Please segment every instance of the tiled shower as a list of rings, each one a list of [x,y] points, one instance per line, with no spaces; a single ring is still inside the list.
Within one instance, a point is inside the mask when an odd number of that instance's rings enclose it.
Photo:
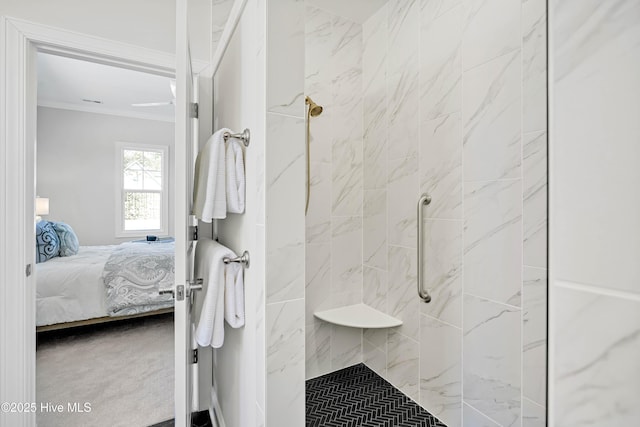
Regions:
[[[304,11],[305,61],[305,94],[324,107],[322,115],[311,119],[311,200],[306,222],[306,365],[307,379],[363,362],[449,426],[544,426],[546,398],[546,144],[546,8],[544,0],[447,1],[443,0],[389,0],[368,16],[342,17],[327,1],[307,0]],[[403,320],[401,328],[364,330],[327,324],[313,317],[314,311],[360,302]],[[416,205],[421,193],[429,193],[434,201],[424,210],[424,251],[425,287],[431,291],[432,303],[424,304],[416,293],[417,247]]]
[[[228,354],[244,382],[255,387],[255,425],[305,426],[305,378],[321,382],[324,375],[363,362],[451,427],[544,426],[547,408],[550,426],[638,425],[638,348],[637,236],[640,201],[637,195],[638,95],[640,4],[635,0],[550,1],[550,153],[547,157],[546,2],[542,0],[248,0],[243,17],[220,72],[218,94],[229,114],[249,114],[233,126],[250,126],[255,136],[246,165],[256,164],[254,194],[246,200],[256,202],[256,226],[244,230],[255,237],[250,274],[266,278],[256,297],[255,340],[246,340]],[[405,322],[401,328],[373,331],[331,325],[314,319],[314,311],[362,301]],[[434,299],[429,304],[421,303],[416,292],[417,246],[416,206],[421,193],[429,191],[434,201],[425,208],[425,281]],[[323,114],[311,119],[311,205],[305,218],[305,94],[324,107]],[[254,395],[246,392],[219,394],[228,425],[240,425]],[[547,244],[547,160],[550,165],[550,302],[549,398],[546,394]],[[230,391],[238,382],[231,363],[220,363]],[[235,351],[256,360],[254,377]]]

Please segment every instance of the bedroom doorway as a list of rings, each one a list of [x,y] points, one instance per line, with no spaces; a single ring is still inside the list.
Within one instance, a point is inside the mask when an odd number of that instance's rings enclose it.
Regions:
[[[37,344],[36,353],[36,403],[44,409],[37,412],[37,424],[49,426],[147,426],[174,418],[174,346],[173,297],[158,290],[173,287],[175,250],[173,242],[174,193],[173,188],[175,140],[174,110],[176,86],[173,78],[45,52],[37,52],[36,212],[36,309]],[[54,410],[62,403],[64,411]]]
[[[215,68],[207,62],[189,60],[186,1],[180,0],[177,4],[177,55],[100,38],[4,16],[0,17],[0,30],[6,43],[0,44],[0,61],[3,65],[0,75],[0,121],[3,131],[0,135],[0,153],[4,167],[0,175],[0,196],[5,204],[5,209],[0,210],[0,222],[3,237],[0,241],[0,282],[9,285],[0,287],[0,346],[5,350],[0,353],[0,396],[4,401],[21,402],[36,402],[36,289],[34,269],[35,263],[35,236],[36,186],[35,177],[37,98],[37,53],[41,52],[106,64],[168,77],[176,77],[176,107],[177,113],[176,140],[181,142],[176,149],[180,162],[172,179],[180,184],[175,196],[180,202],[176,208],[181,217],[175,220],[183,232],[176,234],[176,245],[186,246],[188,198],[187,186],[190,166],[186,156],[192,152],[187,147],[187,129],[212,127],[211,120],[189,120],[189,102],[194,102],[186,93],[192,93],[192,76],[197,75],[209,102],[211,79]],[[195,365],[190,365],[189,315],[188,300],[178,298],[175,304],[178,308],[174,317],[175,402],[176,425],[183,427],[192,407],[192,393],[188,386],[191,373]],[[18,413],[0,412],[0,424],[32,426],[36,423],[36,413],[27,411]],[[176,258],[177,277],[186,278],[185,255]],[[203,102],[202,117],[211,117],[205,113],[212,108]],[[67,167],[62,160],[59,167]],[[202,383],[210,390],[211,384]]]

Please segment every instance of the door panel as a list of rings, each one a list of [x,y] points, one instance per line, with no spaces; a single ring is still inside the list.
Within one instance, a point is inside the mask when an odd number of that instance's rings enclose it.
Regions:
[[[193,263],[195,248],[194,234],[190,230],[190,215],[192,199],[193,169],[197,136],[197,124],[191,113],[191,107],[195,102],[195,94],[188,34],[188,0],[176,0],[176,99],[175,110],[176,114],[175,131],[175,203],[174,214],[176,241],[175,276],[176,280],[174,293],[175,299],[175,427],[186,427],[190,425],[190,419],[193,406],[192,375],[195,371],[191,365],[192,344],[191,335],[192,325],[191,312],[190,283],[193,283]]]

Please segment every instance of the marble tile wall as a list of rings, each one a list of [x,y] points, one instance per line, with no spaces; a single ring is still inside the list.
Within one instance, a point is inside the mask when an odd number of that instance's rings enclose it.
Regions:
[[[391,0],[363,24],[364,157],[363,264],[363,301],[404,321],[402,326],[391,331],[365,331],[363,335],[363,361],[450,426],[535,426],[545,422],[546,388],[546,87],[546,12],[544,0]],[[430,304],[420,303],[416,293],[416,203],[423,191],[432,194],[433,202],[425,208],[424,268],[426,284],[434,298]]]
[[[362,361],[362,330],[330,325],[314,318],[313,311],[362,302],[363,257],[386,263],[386,247],[373,233],[368,233],[371,241],[363,246],[363,230],[374,230],[385,222],[385,193],[363,195],[363,157],[363,47],[362,26],[347,19],[306,4],[304,14],[305,68],[305,94],[324,107],[323,113],[310,121],[311,190],[308,214],[306,218],[306,259],[302,266],[306,266],[306,378],[312,378]],[[369,223],[363,223],[363,210],[373,213]]]
[[[550,2],[552,44],[550,54],[554,73],[550,75],[554,125],[550,130],[550,147],[554,162],[551,172],[550,239],[553,268],[550,272],[550,331],[552,344],[549,400],[552,417],[550,425],[564,427],[636,425],[640,419],[640,363],[640,272],[638,268],[640,220],[640,197],[635,186],[640,179],[638,166],[640,129],[638,125],[640,85],[640,3],[633,0],[618,0],[606,2],[589,1],[578,4],[554,0]],[[583,199],[598,194],[597,203]]]
[[[302,178],[305,174],[304,77],[304,23],[305,11],[303,2],[296,0],[269,0],[258,2],[258,14],[266,23],[266,33],[256,55],[263,60],[262,75],[266,75],[266,90],[265,109],[260,116],[264,117],[266,133],[264,155],[264,188],[259,191],[265,196],[263,226],[257,227],[258,242],[263,245],[266,253],[265,272],[265,292],[256,312],[265,318],[259,325],[257,345],[264,349],[264,354],[257,354],[257,373],[264,376],[264,384],[260,384],[257,398],[259,411],[257,423],[269,426],[304,425],[305,413],[305,224],[304,220],[305,186]],[[264,334],[264,342],[260,342],[260,333]]]
[[[326,108],[321,116],[311,120],[311,201],[306,223],[306,377],[313,377],[361,360],[450,426],[535,426],[545,422],[546,318],[546,14],[544,0],[390,0],[361,26],[311,6],[305,9],[305,92]],[[315,321],[312,311],[361,301],[404,320],[402,326],[393,330],[346,330]],[[434,300],[429,304],[421,303],[416,295],[417,240],[416,204],[421,192],[430,192],[434,201],[425,209],[424,278]]]

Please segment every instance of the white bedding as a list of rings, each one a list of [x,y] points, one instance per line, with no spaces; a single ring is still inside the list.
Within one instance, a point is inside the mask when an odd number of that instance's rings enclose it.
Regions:
[[[107,316],[105,288],[102,277],[103,268],[110,255],[118,245],[108,245],[104,246],[81,246],[77,255],[69,257],[55,257],[43,263],[36,264],[37,298],[37,311],[36,322],[38,326],[75,321]]]

